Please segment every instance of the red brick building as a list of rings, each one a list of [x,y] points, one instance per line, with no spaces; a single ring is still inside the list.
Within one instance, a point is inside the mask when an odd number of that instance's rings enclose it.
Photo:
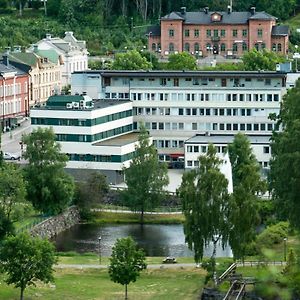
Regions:
[[[26,116],[29,114],[29,75],[26,73],[10,65],[7,56],[3,56],[3,60],[0,64],[0,125],[3,130],[7,130],[17,123],[18,118]]]
[[[287,54],[288,50],[288,44],[289,30],[287,25],[276,25],[276,18],[265,12],[256,12],[253,6],[249,12],[235,12],[229,7],[227,12],[210,11],[207,7],[203,11],[193,12],[187,12],[183,6],[180,12],[173,12],[161,18],[160,26],[153,26],[148,29],[148,46],[150,50],[159,52],[162,57],[166,57],[170,54],[185,51],[189,52],[197,57],[208,56],[212,54],[218,54],[227,57],[238,57],[242,56],[244,52],[254,48],[258,50],[265,49],[271,50],[283,54]]]

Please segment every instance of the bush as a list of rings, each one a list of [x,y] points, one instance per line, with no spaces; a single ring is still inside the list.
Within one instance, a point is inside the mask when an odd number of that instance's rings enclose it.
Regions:
[[[289,223],[287,222],[280,222],[276,224],[268,227],[262,232],[262,233],[258,235],[256,243],[257,245],[257,249],[260,250],[263,248],[272,248],[273,245],[281,243],[286,236],[287,238],[287,236],[289,232]]]

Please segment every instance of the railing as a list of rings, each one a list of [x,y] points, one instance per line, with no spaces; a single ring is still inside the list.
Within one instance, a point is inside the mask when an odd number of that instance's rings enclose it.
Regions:
[[[230,265],[227,269],[227,270],[224,271],[223,274],[220,275],[218,279],[218,284],[219,284],[230,274],[234,272],[235,272],[237,265],[237,263],[234,263]]]
[[[237,266],[240,267],[251,266],[249,267],[264,266],[272,265],[277,266],[282,266],[286,265],[286,262],[284,261],[243,261],[245,262],[240,261],[238,263],[237,261]]]

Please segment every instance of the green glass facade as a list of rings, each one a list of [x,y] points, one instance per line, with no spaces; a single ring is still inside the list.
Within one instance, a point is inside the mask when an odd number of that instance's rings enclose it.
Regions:
[[[125,155],[102,155],[82,154],[72,154],[68,153],[67,155],[68,155],[70,161],[78,161],[97,162],[104,162],[117,163],[121,163],[129,160],[133,158],[135,153],[136,152],[132,152]]]

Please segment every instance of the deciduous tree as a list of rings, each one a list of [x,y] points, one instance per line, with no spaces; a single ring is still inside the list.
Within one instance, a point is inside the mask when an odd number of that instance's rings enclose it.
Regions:
[[[112,69],[115,70],[147,70],[152,69],[152,64],[136,50],[132,50],[125,53],[120,53],[116,54],[115,59],[112,65]]]
[[[216,247],[219,241],[223,247],[227,244],[229,235],[229,226],[228,222],[229,212],[229,208],[228,181],[219,169],[222,161],[217,155],[216,149],[211,143],[206,154],[199,157],[199,168],[189,171],[184,173],[181,185],[178,192],[182,200],[182,207],[185,218],[184,228],[185,238],[189,248],[194,250],[195,263],[199,263],[203,257],[204,247],[207,247],[209,243],[213,243],[213,250],[211,258],[211,262],[213,270],[214,278],[216,281],[215,272],[215,265]]]
[[[169,56],[167,67],[167,69],[172,70],[195,70],[197,69],[197,65],[196,60],[193,56],[186,52],[181,52],[183,53],[171,54]]]
[[[300,190],[300,100],[300,81],[298,80],[295,87],[288,92],[283,98],[283,99],[277,125],[281,127],[282,131],[277,131],[273,133],[271,146],[272,150],[272,158],[270,164],[270,183],[272,195],[275,202],[276,212],[281,219],[289,219],[291,224],[300,230],[300,204],[299,200]]]
[[[258,225],[258,207],[257,209],[258,194],[262,193],[266,191],[266,182],[261,179],[259,166],[248,139],[244,134],[239,133],[235,137],[232,144],[228,146],[229,155],[232,168],[233,186],[233,193],[230,198],[231,203],[230,216],[230,228],[231,226],[229,242],[235,258],[238,259],[244,257],[246,245],[250,243],[254,239],[256,226]]]
[[[67,156],[60,152],[60,144],[56,142],[54,131],[50,128],[39,128],[28,135],[23,136],[23,142],[26,146],[26,151],[24,155],[25,159],[28,159],[28,164],[24,169],[26,178],[28,182],[27,195],[28,200],[32,202],[33,206],[37,209],[47,214],[56,214],[62,212],[72,201],[74,190],[74,182],[72,177],[65,173],[64,168],[66,166]]]
[[[32,238],[27,234],[23,233],[19,235],[7,238],[0,249],[0,269],[6,274],[5,281],[8,284],[13,284],[16,288],[20,288],[20,300],[24,300],[24,290],[30,285],[35,285],[36,279],[46,283],[53,281],[53,269],[52,267],[56,260],[53,244],[47,240],[43,240],[39,238]]]
[[[164,187],[168,184],[169,181],[167,173],[167,165],[159,162],[156,148],[150,143],[149,134],[143,126],[140,129],[139,139],[138,137],[139,144],[136,148],[136,151],[129,168],[125,169],[125,182],[127,185],[127,190],[123,191],[123,196],[126,205],[128,205],[132,210],[141,212],[141,222],[142,224],[145,210],[155,208],[160,202],[160,201],[165,195]]]
[[[131,282],[135,282],[141,271],[147,268],[145,260],[145,254],[141,249],[137,249],[137,245],[130,236],[126,238],[118,239],[113,248],[112,249],[112,254],[110,260],[109,273],[111,280],[125,286],[125,299],[128,299],[127,294],[127,287]]]

